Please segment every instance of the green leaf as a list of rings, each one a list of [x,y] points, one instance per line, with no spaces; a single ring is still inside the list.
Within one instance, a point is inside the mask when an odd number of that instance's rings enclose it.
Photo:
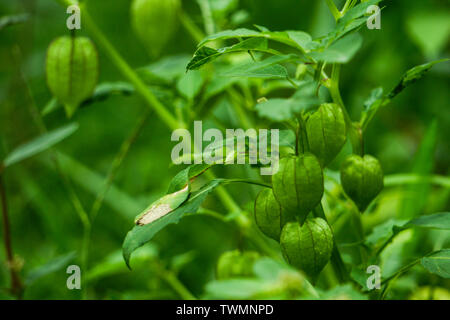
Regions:
[[[272,32],[265,28],[260,28],[260,32],[253,30],[242,28],[234,30],[226,30],[209,36],[204,39],[199,43],[198,47],[202,47],[207,43],[211,41],[231,39],[250,38],[265,38],[274,41],[282,43],[297,49],[303,52],[307,52],[310,48],[315,46],[310,36],[306,33],[299,31]]]
[[[294,149],[295,149],[296,140],[296,136],[294,132],[291,130],[280,130],[279,133],[279,146],[283,146],[290,147]]]
[[[371,5],[375,5],[379,3],[381,0],[370,0],[363,3],[361,3],[352,8],[352,9],[348,10],[346,14],[340,19],[339,20],[337,28],[338,28],[350,22],[351,21],[366,15],[367,10]]]
[[[255,37],[256,37],[260,36],[260,32],[244,28],[238,28],[240,29],[232,30],[225,30],[215,34],[208,36],[201,41],[198,45],[198,47],[202,47],[203,46],[207,43],[213,41],[220,40],[224,40],[234,38]]]
[[[339,63],[344,64],[349,62],[360,48],[362,44],[362,38],[358,33],[354,33],[339,40],[332,44],[327,48],[320,52],[312,52],[308,55],[317,60],[326,62],[331,63]]]
[[[45,264],[30,271],[27,275],[25,279],[25,285],[28,286],[37,280],[45,276],[60,270],[67,266],[76,256],[76,252],[70,252],[70,253],[56,257]]]
[[[382,87],[379,87],[371,91],[370,95],[364,103],[365,109],[367,111],[371,109],[375,104],[379,104],[382,102],[383,92],[384,92]]]
[[[177,84],[177,88],[180,93],[184,97],[189,100],[193,100],[197,96],[201,89],[204,83],[204,79],[201,73],[197,71],[191,71],[184,75],[178,80]]]
[[[105,100],[110,97],[114,95],[130,95],[134,93],[134,87],[131,83],[119,81],[117,82],[107,82],[101,83],[96,87],[92,96],[88,99],[83,102],[82,105],[92,104],[91,103]]]
[[[78,128],[78,123],[71,123],[67,125],[44,134],[38,137],[33,140],[18,147],[8,154],[4,160],[2,164],[6,167],[10,166],[33,156],[50,148],[56,144],[60,142],[75,132]]]
[[[278,56],[273,56],[261,61],[240,64],[236,66],[232,66],[227,68],[222,69],[220,76],[231,77],[243,77],[258,78],[281,79],[286,79],[288,75],[286,68],[278,64],[291,61],[298,59],[298,56],[294,55],[280,55]]]
[[[404,224],[404,228],[413,227],[431,228],[445,230],[450,230],[450,212],[442,212],[444,213],[439,213],[423,216],[412,220],[405,225]]]
[[[390,219],[379,225],[375,226],[372,231],[366,238],[365,243],[370,247],[376,246],[381,244],[389,239],[394,235],[394,229],[400,227],[405,224],[405,221],[398,220],[394,219]]]
[[[127,96],[133,94],[135,90],[132,84],[125,82],[105,82],[100,84],[96,87],[92,96],[82,102],[80,106],[87,106],[96,102],[103,101],[114,95],[123,95]],[[41,112],[43,116],[47,115],[63,106],[56,98],[52,98],[46,105]]]
[[[125,266],[123,262],[123,258],[121,250],[117,250],[110,254],[104,259],[99,262],[92,268],[88,272],[86,276],[86,281],[92,281],[111,276],[123,273],[129,272],[129,269]],[[136,251],[133,257],[133,264],[138,267],[142,266],[143,267],[148,268],[148,263],[158,257],[158,251],[157,247],[152,243],[150,243]]]
[[[363,270],[358,267],[352,267],[350,275],[351,278],[361,286],[361,290],[363,290],[367,289],[367,282],[368,274]]]
[[[391,219],[375,227],[370,234],[366,238],[365,244],[370,247],[377,246],[385,246],[390,243],[397,234],[407,229],[415,227],[446,230],[450,230],[450,212],[442,212],[420,217],[406,222],[403,220]]]
[[[123,244],[123,257],[128,267],[130,267],[130,257],[135,250],[149,241],[161,230],[170,224],[176,224],[186,214],[191,213],[195,213],[201,205],[209,193],[225,180],[216,179],[211,181],[200,189],[200,190],[191,194],[186,202],[175,210],[148,224],[143,226],[136,225],[132,230],[128,232]]]
[[[178,173],[171,182],[168,194],[157,200],[153,203],[135,218],[135,223],[139,225],[145,225],[153,222],[168,214],[177,208],[183,203],[185,202],[189,195],[191,189],[190,187],[190,183],[192,179],[206,171],[212,165],[204,164],[199,165],[192,165]]]
[[[258,51],[275,54],[277,52],[268,48],[268,40],[264,38],[252,38],[240,42],[234,45],[227,47],[221,48],[217,50],[206,46],[202,47],[195,52],[193,58],[188,64],[186,68],[188,70],[192,70],[200,68],[203,65],[214,60],[223,55],[234,52],[247,51]]]
[[[444,249],[433,253],[421,259],[422,266],[430,272],[444,278],[450,278],[450,249]]]
[[[405,73],[400,81],[394,89],[387,95],[387,99],[392,99],[410,85],[414,83],[420,79],[436,64],[449,61],[450,59],[443,59],[434,61],[421,65],[415,67],[409,70]]]
[[[190,59],[190,56],[185,54],[176,55],[165,57],[149,65],[137,69],[138,74],[145,82],[153,84],[156,83],[156,84],[160,82],[171,83],[177,78],[183,75],[186,70],[186,66]]]
[[[182,189],[188,183],[188,179],[191,180],[196,177],[200,175],[210,168],[213,164],[194,164],[185,169],[181,171],[173,178],[171,182],[168,190],[168,194],[170,194]]]
[[[0,18],[0,31],[9,26],[26,22],[29,19],[30,15],[31,14],[26,13],[24,14],[13,15],[5,16]]]
[[[316,84],[313,82],[304,82],[298,89],[294,95],[290,98],[277,98],[271,99],[256,105],[255,109],[261,118],[265,118],[277,122],[288,121],[296,114],[304,110],[311,108],[320,104],[320,100],[315,96]]]

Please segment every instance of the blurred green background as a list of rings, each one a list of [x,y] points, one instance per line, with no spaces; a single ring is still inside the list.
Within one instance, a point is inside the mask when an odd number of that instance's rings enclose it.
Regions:
[[[180,281],[196,295],[201,295],[205,284],[214,278],[214,266],[219,255],[227,249],[251,247],[235,228],[211,217],[192,215],[159,233],[132,272],[127,271],[120,255],[123,240],[139,211],[166,192],[171,179],[181,169],[171,165],[170,153],[174,143],[170,141],[170,130],[152,113],[147,120],[113,181],[124,197],[117,197],[110,191],[93,225],[89,265],[91,270],[88,297],[103,299],[170,299],[179,297],[160,274],[160,268],[176,270]],[[382,30],[362,30],[364,41],[363,49],[342,71],[341,90],[352,117],[357,120],[372,89],[381,86],[388,92],[408,68],[436,59],[448,57],[450,32],[450,5],[446,0],[412,1],[383,1]],[[16,146],[40,134],[32,115],[36,109],[43,110],[51,98],[45,79],[45,54],[49,43],[57,37],[67,34],[65,9],[53,0],[1,0],[0,17],[25,13],[30,15],[26,22],[0,30],[0,159]],[[412,172],[447,176],[449,172],[450,102],[450,63],[443,63],[435,66],[426,77],[407,89],[387,107],[381,110],[365,135],[365,149],[380,159],[386,175]],[[23,265],[22,276],[55,258],[81,249],[82,225],[69,199],[68,193],[47,152],[10,168],[5,175],[12,230],[13,248]],[[83,205],[89,210],[99,186],[91,176],[96,173],[101,183],[124,140],[131,134],[146,106],[138,95],[122,96],[118,95],[79,109],[73,118],[80,126],[76,133],[55,148],[65,155],[63,164]],[[237,9],[221,17],[222,28],[265,26],[272,30],[305,30],[317,38],[333,28],[334,21],[324,1],[286,0],[246,0],[226,1]],[[92,17],[124,58],[134,68],[145,66],[167,56],[180,55],[192,56],[197,44],[181,25],[159,59],[151,60],[131,29],[128,0],[98,0],[86,2]],[[415,187],[386,188],[375,211],[363,218],[367,231],[391,217],[406,218],[449,209],[448,189],[420,185]],[[67,289],[65,268],[29,283],[24,296],[28,299],[80,299],[80,291]],[[100,82],[124,81],[123,77],[100,48]],[[250,210],[257,189],[244,186],[236,186],[228,190],[242,206]],[[393,298],[408,298],[417,287],[430,284],[430,279],[421,279],[420,274],[393,291]],[[201,10],[196,0],[182,0],[183,9],[199,27],[203,29]],[[68,122],[62,108],[44,117],[45,124],[50,129],[59,127]],[[248,168],[233,167],[217,170],[217,176],[236,177],[248,174]],[[432,250],[438,238],[442,245],[449,244],[448,234],[436,232],[436,239],[419,244]],[[9,276],[5,264],[0,262],[0,288],[8,288]],[[212,194],[205,205],[219,212],[226,211]],[[5,253],[1,245],[0,261],[4,263]],[[448,288],[449,282],[438,282],[439,286]],[[89,35],[82,26],[81,35]],[[401,254],[395,253],[396,259],[401,260]],[[398,263],[387,267],[395,270]],[[78,255],[71,260],[77,264]]]

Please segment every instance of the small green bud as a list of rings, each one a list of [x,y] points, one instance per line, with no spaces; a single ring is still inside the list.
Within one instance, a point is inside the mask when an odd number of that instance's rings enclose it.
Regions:
[[[325,166],[331,162],[335,158],[342,148],[346,140],[346,126],[343,112],[339,105],[335,104],[322,104],[316,112],[311,115],[306,124],[306,129],[310,151],[317,156],[322,165]]]
[[[258,253],[253,251],[240,252],[239,250],[224,252],[219,258],[216,271],[216,275],[217,279],[227,279],[239,277],[249,277],[253,276],[253,265],[260,257]]]
[[[255,202],[254,210],[255,216],[255,221],[261,231],[267,236],[277,241],[279,241],[282,228],[287,222],[295,220],[294,219],[293,215],[288,213],[278,202],[275,198],[271,189],[263,189],[257,196]]]
[[[180,6],[180,0],[133,0],[131,8],[131,16],[132,26],[136,34],[148,51],[152,57],[158,57],[165,46],[175,33],[177,24],[177,12]]]
[[[288,211],[294,214],[302,220],[304,220],[310,211],[314,209],[320,202],[323,195],[324,185],[322,169],[319,162],[315,156],[309,153],[305,153],[296,157],[288,157],[280,160],[278,172],[272,176],[273,193],[278,202]]]
[[[91,96],[97,84],[99,71],[98,53],[92,41],[84,37],[74,37],[64,36],[58,38],[51,43],[47,51],[46,64],[46,75],[48,87],[52,93],[65,107],[67,115],[71,117],[78,107],[83,101]]]
[[[330,259],[333,248],[333,235],[331,230],[326,221],[320,218],[315,218],[306,220],[302,226],[299,222],[291,222],[286,224],[283,229],[281,235],[280,242],[283,254],[289,264],[304,271],[314,281]]]
[[[340,172],[342,186],[345,192],[355,203],[361,212],[363,212],[374,198],[378,195],[383,188],[383,172],[380,164],[378,160],[372,156],[368,155],[361,157],[357,155],[349,155],[342,164]]]

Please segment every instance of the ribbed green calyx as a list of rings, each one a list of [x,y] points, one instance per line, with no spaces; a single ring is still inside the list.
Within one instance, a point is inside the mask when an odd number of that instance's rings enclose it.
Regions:
[[[220,257],[217,264],[216,275],[217,279],[227,279],[239,277],[249,277],[253,275],[253,265],[260,256],[257,252],[251,251],[241,252],[238,250],[234,250],[223,253]]]
[[[320,218],[315,218],[306,220],[302,226],[299,222],[291,222],[286,224],[283,229],[281,235],[280,242],[283,254],[289,264],[304,271],[314,281],[330,259],[333,248],[333,236],[330,228],[326,221]]]
[[[177,15],[180,5],[180,0],[134,0],[131,7],[131,18],[132,26],[136,34],[148,51],[151,56],[155,58],[159,56],[164,47],[171,38],[175,32],[178,20]]]
[[[46,64],[46,74],[48,87],[52,93],[65,107],[66,113],[70,118],[78,107],[83,101],[91,96],[96,86],[98,80],[99,70],[98,54],[94,45],[90,39],[83,37],[74,37],[64,36],[58,38],[51,43],[47,51]]]
[[[383,188],[383,172],[380,164],[378,160],[372,156],[368,155],[361,157],[357,155],[349,155],[342,164],[340,173],[341,175],[341,183],[345,192],[355,203],[361,212],[363,212],[374,198],[378,195]]]
[[[275,198],[271,189],[263,189],[257,196],[255,202],[254,210],[255,216],[255,221],[260,230],[267,236],[277,241],[279,241],[282,228],[286,223],[295,219],[293,214],[291,214],[284,209]]]
[[[323,195],[324,185],[322,169],[319,162],[315,156],[309,153],[305,153],[295,157],[287,157],[280,160],[278,172],[272,176],[273,193],[278,202],[288,211],[294,214],[302,221],[306,218],[307,214],[319,204]]]
[[[339,105],[330,103],[328,104],[322,104],[316,112],[311,115],[306,124],[306,128],[310,152],[316,155],[323,166],[327,165],[335,158],[342,148],[346,140],[346,126],[343,112]]]

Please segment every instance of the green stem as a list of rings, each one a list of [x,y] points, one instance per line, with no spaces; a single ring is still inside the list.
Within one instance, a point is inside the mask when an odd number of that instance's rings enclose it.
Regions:
[[[235,89],[231,88],[230,87],[227,91],[228,95],[229,94],[232,101],[232,104],[237,115],[237,118],[240,119],[244,129],[248,129],[254,127],[252,122],[251,122],[242,106],[242,103],[243,99],[241,99],[240,95]]]
[[[380,295],[380,300],[384,300],[388,292],[391,282],[391,281],[396,279],[408,271],[413,267],[419,263],[420,263],[421,259],[422,258],[420,258],[413,261],[409,264],[403,267],[391,276],[385,279],[381,282],[381,285],[385,285]]]
[[[11,236],[10,225],[8,210],[6,193],[3,181],[3,177],[0,173],[0,198],[2,206],[3,235],[3,239],[7,258],[7,266],[10,272],[11,282],[11,293],[19,299],[21,298],[23,287],[19,275],[17,271],[13,253]]]
[[[173,272],[165,270],[162,273],[162,277],[179,296],[184,300],[197,300],[196,298],[184,285],[176,276]]]
[[[331,258],[331,262],[333,266],[333,268],[338,278],[341,283],[345,282],[349,277],[348,272],[346,268],[342,258],[338,247],[334,237],[333,238],[333,250]],[[328,221],[325,214],[321,203],[314,209],[314,213],[316,217],[319,217],[323,219],[328,223]]]
[[[142,129],[150,113],[150,112],[147,108],[143,114],[138,120],[130,135],[128,137],[122,144],[119,151],[116,155],[112,163],[106,178],[105,179],[103,187],[98,193],[91,209],[90,216],[92,221],[94,221],[103,203],[105,197],[120,167],[129,151],[131,146],[134,142],[138,136]]]
[[[205,30],[207,35],[213,34],[215,31],[215,26],[213,18],[211,9],[210,2],[209,0],[197,0],[198,3],[200,7],[204,24]]]
[[[352,214],[352,218],[356,233],[357,238],[357,242],[365,243],[365,235],[363,226],[361,218],[361,214],[355,205],[353,203],[352,207],[353,209],[351,213]],[[364,246],[360,246],[359,248],[361,261],[364,265],[366,265],[368,256],[367,257],[367,252],[365,247]]]
[[[333,0],[326,0],[326,4],[327,4],[333,16],[336,21],[340,19],[341,18],[341,14],[337,8]]]
[[[111,61],[123,75],[126,78],[133,84],[136,90],[142,97],[145,100],[149,107],[153,108],[162,121],[170,128],[173,130],[180,128],[180,124],[177,120],[154,95],[136,73],[121,56],[97,26],[84,6],[81,3],[82,9],[82,17],[83,15],[85,25],[98,44],[102,47],[104,51],[109,57]],[[73,1],[65,0],[65,4],[71,4]]]
[[[61,168],[58,160],[58,156],[53,149],[50,149],[51,153],[51,157],[54,163],[56,171],[60,177],[68,193],[69,198],[75,210],[79,217],[83,227],[83,237],[81,249],[81,266],[83,271],[87,271],[87,257],[88,255],[86,251],[88,247],[88,241],[87,241],[91,226],[88,214],[84,209],[70,181],[66,176]],[[27,89],[30,101],[29,105],[30,113],[35,124],[41,133],[46,133],[48,130],[37,107],[32,90],[20,66],[21,56],[20,48],[17,46],[13,55],[18,66],[19,73]],[[82,294],[85,295],[86,289],[84,284]]]
[[[259,181],[247,179],[227,179],[227,183],[244,183],[256,185],[266,187],[268,188],[272,188],[273,187],[269,184],[264,183]]]
[[[407,184],[413,184],[428,183],[445,188],[450,188],[450,178],[445,176],[439,175],[428,175],[424,176],[412,174],[395,174],[391,175],[385,176],[384,181],[384,186],[389,187]]]
[[[181,22],[181,23],[186,30],[196,42],[201,42],[204,37],[204,35],[200,28],[193,22],[190,18],[183,10],[179,10],[179,18]]]

